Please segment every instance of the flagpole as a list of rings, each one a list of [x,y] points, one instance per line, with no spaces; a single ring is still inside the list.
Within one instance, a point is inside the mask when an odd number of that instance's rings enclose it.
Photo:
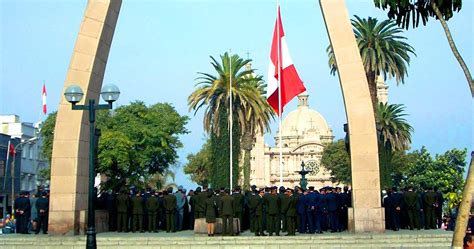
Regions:
[[[9,139],[8,143],[7,152],[6,160],[5,175],[3,185],[3,191],[5,191],[7,175],[8,175],[7,172],[9,164],[10,149],[10,145],[11,141]]]
[[[278,68],[277,66],[278,74],[278,99],[279,121],[279,170],[280,182],[280,186],[283,186],[283,167],[282,146],[282,116],[281,95],[281,69],[280,42],[280,36],[279,32],[280,26],[280,21],[281,23],[279,12],[279,5],[278,0],[276,0],[277,8],[277,48]]]
[[[229,131],[230,137],[230,147],[229,145],[230,151],[230,189],[232,192],[233,168],[233,147],[232,149],[233,141],[233,116],[232,89],[232,64],[231,59],[232,55],[231,54],[231,50],[229,50],[229,67],[230,81],[229,79],[230,85],[229,89],[230,95],[230,119],[229,117],[230,121],[229,120],[230,126],[230,133]]]

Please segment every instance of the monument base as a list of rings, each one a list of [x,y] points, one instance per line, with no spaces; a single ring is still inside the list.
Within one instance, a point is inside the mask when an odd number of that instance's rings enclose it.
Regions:
[[[348,208],[348,228],[349,232],[356,233],[368,232],[383,233],[385,232],[385,219],[384,208],[379,207],[377,208]]]
[[[75,212],[61,212],[52,217],[50,216],[49,224],[54,224],[54,226],[49,226],[48,232],[53,235],[64,235],[68,236],[75,235],[85,235],[87,228],[87,210],[82,210]],[[108,212],[105,210],[95,210],[95,219],[96,233],[108,232]]]

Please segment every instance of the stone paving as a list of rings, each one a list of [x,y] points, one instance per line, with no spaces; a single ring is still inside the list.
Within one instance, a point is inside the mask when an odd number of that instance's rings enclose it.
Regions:
[[[289,237],[284,236],[276,237],[255,237],[249,232],[245,232],[239,236],[216,236],[211,238],[206,235],[196,235],[191,231],[186,231],[174,233],[167,233],[163,232],[155,233],[102,233],[97,235],[98,248],[114,248],[147,249],[151,248],[166,249],[205,249],[280,249],[289,248],[293,249],[328,248],[438,248],[450,248],[452,233],[440,230],[429,230],[411,231],[403,230],[399,232],[388,231],[382,234],[366,233],[354,234],[346,232],[340,233],[326,233],[318,235],[300,235]],[[85,247],[85,236],[21,235],[0,235],[0,249],[41,249],[52,248],[57,249],[62,248],[73,249]]]

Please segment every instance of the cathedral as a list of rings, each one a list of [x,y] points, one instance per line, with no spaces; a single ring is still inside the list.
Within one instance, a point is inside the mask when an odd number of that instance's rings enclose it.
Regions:
[[[331,129],[322,115],[308,106],[308,95],[306,92],[298,95],[298,105],[297,109],[290,112],[282,122],[282,142],[277,134],[275,138],[275,147],[271,147],[265,143],[263,134],[257,135],[254,147],[251,152],[251,184],[258,186],[268,186],[279,185],[280,177],[279,154],[280,141],[282,143],[283,167],[283,185],[286,187],[293,187],[300,184],[301,175],[297,172],[301,170],[301,163],[305,162],[305,169],[312,171],[307,175],[308,186],[314,186],[318,188],[323,186],[332,185],[329,172],[320,164],[322,154],[325,144],[333,142],[334,137]]]

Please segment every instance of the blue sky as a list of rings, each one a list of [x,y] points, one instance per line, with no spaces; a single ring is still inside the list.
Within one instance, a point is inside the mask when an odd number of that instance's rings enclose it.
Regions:
[[[195,116],[187,110],[187,96],[193,91],[197,72],[212,72],[209,56],[218,56],[228,50],[245,57],[249,54],[258,73],[266,76],[270,45],[275,17],[275,1],[227,0],[177,0],[137,1],[124,0],[122,6],[107,66],[104,83],[113,83],[119,86],[122,93],[117,104],[122,105],[138,99],[150,104],[161,102],[173,103],[179,113],[192,117],[187,127],[192,133],[182,136],[184,147],[179,152],[181,163],[185,163],[185,156],[200,149],[204,136],[202,125],[202,111]],[[87,1],[32,0],[26,1],[0,0],[0,114],[19,114],[23,122],[35,122],[41,118],[41,82],[46,81],[48,93],[48,107],[50,112],[56,110],[77,34]],[[412,148],[419,149],[424,144],[431,153],[440,153],[455,147],[473,149],[473,104],[464,75],[451,52],[439,22],[431,18],[427,26],[405,32],[408,42],[415,48],[417,56],[412,58],[408,71],[409,75],[404,84],[397,87],[395,80],[389,80],[389,102],[405,104],[409,122],[414,128]],[[334,131],[336,138],[343,137],[342,125],[346,122],[342,97],[337,77],[329,74],[325,49],[329,43],[318,2],[314,0],[281,0],[282,19],[288,44],[294,63],[310,94],[310,106],[322,114]],[[473,1],[464,1],[463,9],[448,22],[459,50],[471,70],[473,69]],[[350,15],[371,16],[383,20],[386,16],[385,12],[375,8],[370,0],[347,1]],[[195,186],[178,170],[178,181],[189,188]],[[273,137],[277,127],[276,123],[272,125],[273,134],[266,135],[267,144],[273,144]],[[285,110],[286,114],[297,106],[294,100]]]

